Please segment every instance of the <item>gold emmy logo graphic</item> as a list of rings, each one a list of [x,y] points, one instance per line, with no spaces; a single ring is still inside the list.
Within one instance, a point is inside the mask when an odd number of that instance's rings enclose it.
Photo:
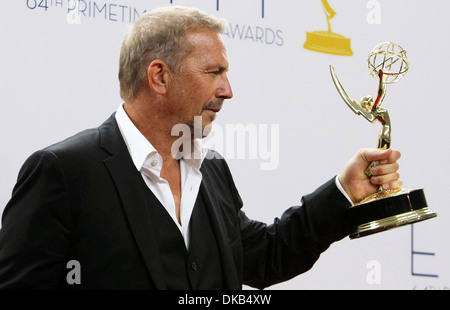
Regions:
[[[307,32],[306,37],[306,41],[303,47],[310,50],[323,53],[346,56],[350,56],[354,54],[351,49],[350,39],[345,37],[342,35],[332,32],[331,28],[330,21],[337,13],[332,9],[327,0],[321,0],[323,5],[328,25],[328,31],[319,31]]]

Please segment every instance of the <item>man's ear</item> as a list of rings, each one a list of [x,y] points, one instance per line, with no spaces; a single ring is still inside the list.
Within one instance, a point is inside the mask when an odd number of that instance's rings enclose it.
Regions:
[[[154,59],[149,65],[147,71],[147,78],[148,84],[151,89],[158,94],[162,95],[166,94],[168,88],[168,84],[170,76],[170,69],[168,65],[163,61],[158,59]]]

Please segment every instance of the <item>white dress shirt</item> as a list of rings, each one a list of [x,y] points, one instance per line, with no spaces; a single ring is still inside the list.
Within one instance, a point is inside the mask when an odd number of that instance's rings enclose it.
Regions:
[[[194,144],[194,154],[201,154],[199,158],[188,159],[180,158],[181,186],[180,217],[181,225],[177,220],[174,200],[168,181],[160,177],[163,162],[160,155],[152,145],[135,126],[129,118],[121,104],[116,112],[115,116],[118,126],[127,146],[129,152],[136,168],[141,174],[145,182],[148,187],[161,203],[171,217],[183,236],[187,248],[189,249],[189,222],[198,194],[202,178],[200,170],[201,165],[207,153],[207,149],[203,145],[200,139],[195,139]],[[351,200],[343,188],[337,176],[335,180],[337,186],[345,197],[352,203]]]
[[[183,236],[187,248],[189,249],[189,222],[198,194],[202,179],[202,175],[200,171],[201,164],[206,156],[207,150],[203,145],[200,139],[195,139],[194,144],[194,154],[202,154],[197,158],[188,159],[180,158],[181,188],[180,215],[181,225],[177,220],[175,208],[175,202],[168,181],[160,177],[163,162],[161,156],[152,145],[142,134],[131,121],[123,108],[122,103],[116,112],[115,116],[118,126],[127,146],[133,162],[137,169],[141,174],[145,182],[148,187],[161,203],[171,217]]]

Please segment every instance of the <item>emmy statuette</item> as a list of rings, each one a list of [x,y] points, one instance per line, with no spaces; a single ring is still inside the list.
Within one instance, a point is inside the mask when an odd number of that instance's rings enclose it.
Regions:
[[[406,189],[384,190],[381,186],[378,192],[366,198],[349,208],[349,213],[353,226],[350,239],[362,237],[401,226],[429,219],[438,216],[427,205],[423,189],[410,190]],[[386,84],[390,84],[399,80],[407,73],[409,66],[405,50],[395,43],[389,42],[384,42],[379,44],[373,49],[368,58],[368,64],[371,75],[379,81],[378,92],[375,101],[372,96],[364,96],[359,103],[348,96],[337,77],[334,67],[330,65],[330,70],[333,81],[339,93],[344,101],[355,114],[361,115],[371,123],[381,122],[382,127],[378,139],[378,149],[388,149],[391,145],[391,123],[388,111],[380,106],[384,99],[386,91]],[[370,176],[370,168],[380,163],[373,161],[365,171],[366,175]]]

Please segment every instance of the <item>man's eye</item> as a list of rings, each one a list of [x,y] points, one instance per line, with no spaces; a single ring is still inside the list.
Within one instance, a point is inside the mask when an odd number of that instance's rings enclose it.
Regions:
[[[210,74],[216,75],[220,75],[224,72],[226,72],[226,69],[222,68],[218,68],[216,69],[208,70],[207,73]]]

